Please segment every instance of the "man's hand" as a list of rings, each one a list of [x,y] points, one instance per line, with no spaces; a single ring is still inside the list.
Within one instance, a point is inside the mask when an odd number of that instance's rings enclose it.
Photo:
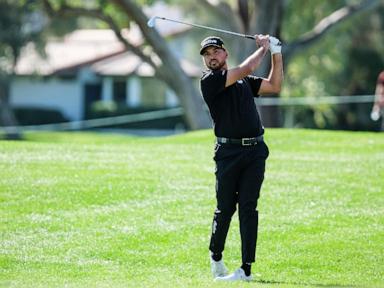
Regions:
[[[257,46],[262,47],[263,47],[266,52],[270,47],[270,39],[269,35],[263,35],[259,34],[261,35],[255,35],[256,41]]]
[[[271,52],[272,55],[277,53],[281,53],[282,45],[281,41],[278,38],[271,36],[269,38],[270,43],[270,47],[269,48]]]

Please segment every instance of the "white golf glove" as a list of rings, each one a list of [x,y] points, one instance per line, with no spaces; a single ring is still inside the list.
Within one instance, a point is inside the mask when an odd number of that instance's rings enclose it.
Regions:
[[[277,53],[281,53],[282,45],[281,41],[277,38],[272,36],[269,37],[270,43],[270,50],[272,55]]]

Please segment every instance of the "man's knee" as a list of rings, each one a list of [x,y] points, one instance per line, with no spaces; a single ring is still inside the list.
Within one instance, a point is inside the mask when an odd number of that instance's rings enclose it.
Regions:
[[[245,217],[256,217],[258,216],[257,205],[257,201],[250,201],[248,202],[243,204],[239,206],[239,216],[240,218]]]
[[[236,206],[231,206],[233,207],[224,207],[216,208],[215,213],[214,211],[215,219],[221,218],[220,219],[230,220],[235,212],[236,210]]]

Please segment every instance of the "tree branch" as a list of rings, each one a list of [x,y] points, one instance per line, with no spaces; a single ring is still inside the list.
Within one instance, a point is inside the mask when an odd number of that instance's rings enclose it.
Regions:
[[[178,60],[173,54],[169,52],[169,48],[166,43],[156,29],[151,28],[147,26],[148,18],[143,12],[136,4],[129,0],[111,0],[114,4],[122,9],[125,13],[128,16],[138,25],[143,35],[146,40],[152,47],[156,47],[155,49],[156,53],[161,60],[169,63],[169,65],[158,65],[154,67],[156,75],[168,83],[173,83],[170,75],[172,75],[171,70],[179,72],[177,73],[185,74],[179,65]],[[167,66],[172,65],[172,68]]]
[[[244,31],[249,31],[250,21],[250,19],[249,4],[247,0],[239,0],[237,1],[238,11],[243,27]]]
[[[357,4],[345,6],[335,11],[331,14],[323,19],[310,31],[304,34],[295,41],[286,45],[284,51],[284,57],[286,62],[296,53],[301,50],[306,49],[311,45],[320,40],[326,33],[326,32],[335,27],[349,18],[355,14],[372,8],[377,5],[380,4],[380,0],[364,0]]]
[[[210,3],[209,1],[205,0],[196,0],[197,4],[202,6],[207,9],[211,12],[219,16],[219,18],[227,19],[228,13],[228,12],[232,13],[231,9],[227,3],[223,2],[219,2],[216,4]]]
[[[151,28],[147,26],[148,18],[143,12],[141,7],[133,0],[111,0],[116,6],[121,8],[124,13],[138,25],[144,37],[153,48],[155,52],[162,62],[155,70],[156,72],[156,76],[165,81],[171,89],[172,89],[178,94],[181,106],[184,108],[186,118],[192,129],[196,129],[209,127],[210,121],[207,113],[202,113],[203,102],[202,98],[189,77],[182,68],[179,63],[180,61],[172,51],[166,42],[156,29]]]
[[[66,4],[62,5],[56,11],[48,0],[43,0],[44,7],[48,14],[53,17],[58,16],[62,16],[66,17],[71,16],[83,16],[87,17],[96,18],[108,24],[115,34],[118,39],[124,44],[127,49],[131,51],[142,59],[154,68],[156,68],[156,65],[150,57],[144,54],[140,48],[131,44],[127,39],[122,36],[121,31],[119,27],[115,21],[110,16],[105,14],[101,9],[87,9],[79,7],[72,7]]]
[[[210,13],[216,15],[220,19],[225,19],[229,27],[235,31],[239,31],[239,27],[243,27],[241,24],[241,19],[239,19],[240,17],[234,17],[233,11],[229,4],[224,2],[220,1],[219,0],[217,4],[213,4],[206,0],[196,0],[197,4],[202,6]],[[240,16],[240,14],[236,15]]]

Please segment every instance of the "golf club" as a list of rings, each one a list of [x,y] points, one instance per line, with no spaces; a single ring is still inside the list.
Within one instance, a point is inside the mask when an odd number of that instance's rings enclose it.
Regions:
[[[155,27],[155,23],[157,19],[173,22],[186,25],[195,27],[205,29],[211,30],[224,33],[242,37],[255,40],[255,37],[251,35],[248,35],[234,32],[216,28],[211,27],[207,26],[190,23],[177,20],[170,19],[165,17],[164,17],[155,16],[151,17],[147,23],[148,27],[152,27],[151,28]]]

